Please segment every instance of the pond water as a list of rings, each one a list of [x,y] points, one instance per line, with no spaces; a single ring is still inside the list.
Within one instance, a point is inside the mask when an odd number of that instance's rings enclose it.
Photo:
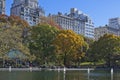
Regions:
[[[109,70],[92,70],[89,72],[86,70],[68,70],[64,72],[65,71],[55,71],[44,70],[40,71],[35,71],[31,72],[27,71],[14,71],[10,72],[6,71],[1,71],[0,74],[0,80],[120,80],[120,70],[114,70],[112,74],[111,75],[111,71]]]

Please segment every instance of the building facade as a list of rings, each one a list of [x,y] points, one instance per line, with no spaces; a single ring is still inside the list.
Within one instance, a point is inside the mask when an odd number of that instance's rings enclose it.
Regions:
[[[105,34],[113,34],[117,36],[120,36],[120,18],[118,17],[114,18],[110,18],[109,21],[108,25],[104,26],[101,26],[97,28],[95,28],[95,39],[97,40],[102,36]]]
[[[108,33],[108,26],[101,26],[97,28],[95,28],[95,40],[98,40],[102,35],[103,37],[103,35]]]
[[[5,4],[6,0],[0,0],[0,14],[5,14]]]
[[[38,24],[40,19],[40,16],[44,16],[45,13],[43,9],[39,6],[38,1],[39,0],[14,0],[11,8],[11,15],[15,15],[20,17],[25,20],[32,26]]]
[[[116,29],[112,27],[110,27],[107,25],[105,26],[101,26],[97,28],[95,28],[95,40],[97,40],[102,36],[105,34],[113,34],[117,36],[120,36],[119,33],[119,29]]]
[[[68,14],[63,14],[59,12],[58,13],[57,15],[49,15],[49,17],[51,17],[57,24],[58,22],[59,27],[60,26],[64,29],[68,30],[68,29],[72,30],[78,34],[84,35],[85,37],[94,38],[94,25],[91,19],[89,18],[91,17],[89,17],[85,14],[75,8],[71,8],[70,13]]]
[[[118,17],[114,18],[109,19],[109,27],[117,29],[120,29],[120,18]]]

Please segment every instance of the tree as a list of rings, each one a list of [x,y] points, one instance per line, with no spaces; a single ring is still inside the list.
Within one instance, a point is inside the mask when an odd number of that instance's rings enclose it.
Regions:
[[[27,22],[23,20],[18,17],[13,15],[9,16],[8,16],[4,14],[0,15],[0,36],[1,34],[0,39],[0,48],[1,46],[0,51],[2,56],[3,55],[7,53],[10,49],[17,49],[25,53],[29,54],[28,50],[29,51],[27,47],[24,45],[22,41],[23,41],[23,36],[22,38],[24,30],[27,26],[28,29],[29,26]]]
[[[19,26],[24,27],[24,28],[29,26],[29,23],[28,25],[27,21],[24,20],[17,16],[13,15],[9,16],[8,19],[9,23],[11,23],[11,25],[15,25]]]
[[[8,16],[4,14],[1,14],[0,17],[0,22],[7,23],[8,21]]]
[[[24,20],[19,17],[14,15],[8,16],[4,14],[3,14],[1,15],[0,16],[0,24],[2,24],[1,27],[6,27],[11,25],[14,26],[14,25],[24,27],[22,28],[29,27],[29,24]],[[4,25],[3,26],[3,24],[4,24]]]
[[[102,61],[102,57],[99,57],[102,55],[98,54],[99,50],[98,52],[98,46],[97,41],[94,41],[94,43],[90,45],[89,44],[89,48],[87,52],[86,56],[88,60],[88,61],[93,62],[94,62],[94,66],[96,66],[96,62],[100,61],[101,59]]]
[[[40,23],[38,24],[47,24],[51,26],[58,28],[56,29],[61,29],[63,28],[59,26],[51,17],[47,17],[41,16],[40,19]]]
[[[54,46],[52,43],[52,42],[54,39],[56,35],[58,30],[56,28],[46,24],[39,24],[41,25],[34,26],[31,30],[31,40],[29,48],[30,48],[31,53],[35,55],[37,57],[37,61],[42,64],[49,64],[47,63],[51,61],[52,59],[53,61],[54,51],[55,47]]]
[[[88,48],[84,58],[82,58],[82,62],[88,62],[89,60],[89,55],[93,42],[94,44],[94,39],[86,37],[83,36],[85,41],[88,45],[89,48]],[[90,60],[92,60],[91,57]]]
[[[82,37],[75,33],[71,30],[61,30],[57,36],[56,37],[54,41],[53,42],[56,47],[56,54],[58,57],[58,61],[60,64],[60,60],[63,61],[64,66],[70,65],[69,64],[69,62],[73,60],[77,60],[81,58],[84,52],[83,48],[86,44],[83,38],[84,37]]]
[[[6,55],[9,51],[13,49],[18,50],[24,54],[25,55],[27,56],[25,57],[30,57],[31,56],[29,50],[25,44],[24,45],[22,41],[23,41],[22,35],[23,29],[21,27],[15,26],[11,26],[8,28],[2,29],[0,32],[0,36],[1,34],[0,39],[0,55],[2,58],[6,57]]]
[[[3,60],[3,61],[10,58],[10,56],[8,56],[8,53],[12,51],[14,52],[18,52],[16,51],[23,53],[25,57],[25,59],[31,61],[35,59],[35,56],[30,54],[30,52],[28,46],[26,44],[28,43],[23,41],[28,41],[24,38],[26,37],[28,32],[27,30],[30,28],[27,22],[23,20],[16,16],[11,15],[11,16],[4,15],[0,15],[0,36],[1,34],[0,39],[0,58],[4,59]],[[19,58],[21,61],[21,57],[19,56],[16,57]]]
[[[91,55],[95,57],[92,59],[96,60],[94,59],[99,60],[105,60],[107,65],[109,66],[107,67],[113,67],[115,57],[113,57],[117,55],[118,57],[120,54],[120,37],[110,34],[105,34],[104,36],[100,37],[100,38],[97,42],[96,40],[92,46],[91,51],[92,54]]]

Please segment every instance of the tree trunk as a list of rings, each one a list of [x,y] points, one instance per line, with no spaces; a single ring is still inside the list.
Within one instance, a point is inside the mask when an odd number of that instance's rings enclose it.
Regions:
[[[65,52],[64,59],[64,67],[66,67],[66,54]]]
[[[6,67],[4,66],[5,64],[5,60],[3,58],[3,67]]]

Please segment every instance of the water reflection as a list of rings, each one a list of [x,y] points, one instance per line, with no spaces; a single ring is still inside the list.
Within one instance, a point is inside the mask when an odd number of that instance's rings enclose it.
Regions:
[[[90,70],[83,71],[85,70],[81,71],[80,70],[76,71],[72,70],[71,72],[70,70],[68,71],[69,70],[63,71],[58,71],[60,70],[55,71],[51,71],[41,70],[42,71],[34,72],[35,71],[31,72],[27,71],[25,72],[21,71],[17,72],[0,72],[0,80],[119,80],[120,78],[120,70],[113,70],[115,71],[109,70],[91,70],[89,71]],[[112,72],[114,73],[111,73]]]
[[[90,79],[90,69],[88,67],[88,80]]]
[[[113,80],[113,67],[111,70],[111,80]]]
[[[63,80],[66,80],[66,71],[65,69],[64,74]]]

